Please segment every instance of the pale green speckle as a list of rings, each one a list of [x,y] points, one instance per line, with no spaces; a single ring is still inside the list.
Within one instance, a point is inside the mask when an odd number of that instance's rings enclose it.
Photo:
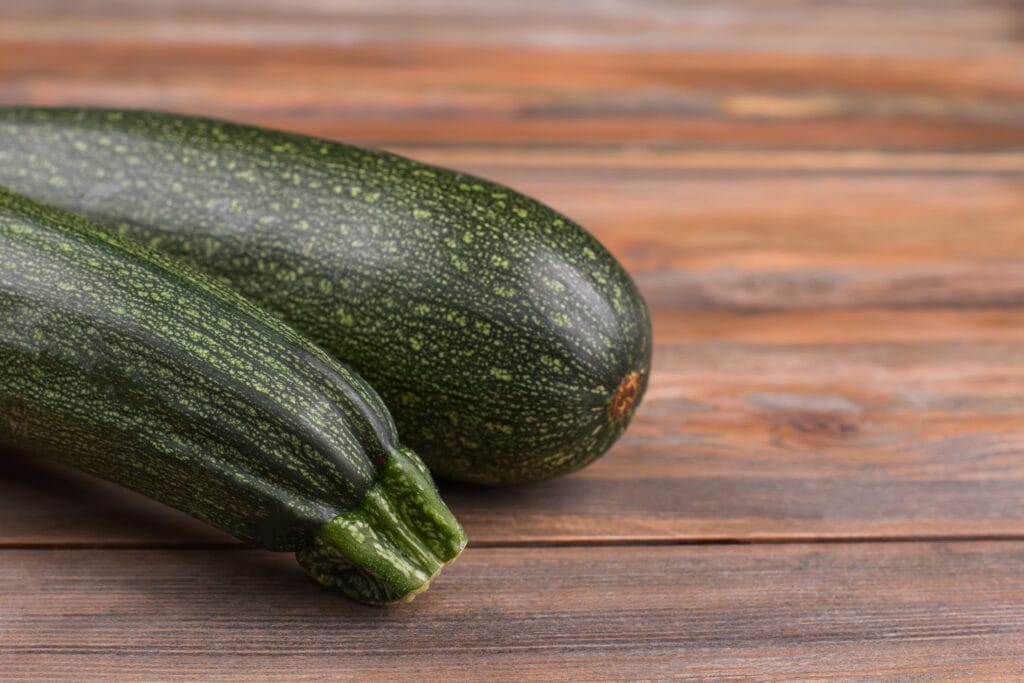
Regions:
[[[553,291],[558,292],[563,292],[565,289],[565,285],[561,282],[552,278],[544,278],[544,282],[547,287]]]
[[[353,316],[342,307],[339,307],[336,312],[336,316],[338,321],[341,325],[348,326],[353,325],[355,321]]]
[[[467,318],[463,315],[455,311],[449,311],[446,315],[447,322],[455,323],[461,327],[466,327],[468,323]]]
[[[506,435],[510,435],[514,433],[514,429],[510,425],[498,423],[489,422],[485,425],[490,431],[500,433]]]
[[[452,264],[461,272],[468,272],[469,268],[468,264],[466,261],[456,254],[451,254],[451,260]]]

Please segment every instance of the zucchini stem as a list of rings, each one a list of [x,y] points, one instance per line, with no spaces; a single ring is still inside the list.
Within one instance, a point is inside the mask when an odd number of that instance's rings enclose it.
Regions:
[[[385,604],[410,600],[427,588],[434,577],[460,554],[466,544],[465,533],[441,499],[425,467],[415,454],[401,446],[392,451],[379,479],[356,508],[325,523],[312,544],[296,552],[299,563],[307,573],[323,585],[340,590],[353,599],[370,604]]]

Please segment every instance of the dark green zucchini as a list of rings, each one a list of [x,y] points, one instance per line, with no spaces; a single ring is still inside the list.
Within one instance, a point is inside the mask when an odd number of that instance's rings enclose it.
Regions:
[[[295,551],[301,565],[317,580],[362,601],[376,603],[408,599],[424,589],[441,567],[458,555],[465,543],[463,532],[437,494],[427,470],[414,453],[398,443],[393,422],[379,398],[364,381],[279,320],[201,273],[80,218],[0,188],[0,439],[26,447],[174,506],[243,540],[269,549]]]
[[[287,321],[356,370],[379,391],[395,417],[403,441],[419,452],[436,475],[488,484],[537,481],[575,470],[601,455],[625,429],[647,385],[651,350],[649,314],[633,282],[611,255],[586,231],[542,204],[493,183],[392,155],[317,139],[212,120],[149,112],[15,108],[0,110],[0,181],[32,196],[117,226],[120,232],[204,270]]]

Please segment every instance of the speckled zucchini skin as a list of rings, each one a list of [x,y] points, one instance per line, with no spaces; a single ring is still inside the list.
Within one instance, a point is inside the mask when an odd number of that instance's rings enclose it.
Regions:
[[[587,232],[550,208],[500,185],[389,154],[301,136],[205,119],[149,112],[18,108],[0,110],[0,181],[30,195],[113,225],[122,233],[205,270],[295,326],[364,376],[382,395],[396,419],[402,439],[419,452],[436,475],[497,485],[541,480],[578,469],[601,455],[625,429],[647,385],[651,350],[649,315],[637,288],[615,259]]]
[[[292,550],[315,578],[367,603],[401,600],[421,591],[443,564],[458,555],[466,538],[438,496],[422,462],[398,442],[394,425],[381,400],[364,381],[279,320],[199,272],[80,218],[0,188],[0,439],[28,447],[83,470],[134,489],[210,523],[243,540],[273,550]]]

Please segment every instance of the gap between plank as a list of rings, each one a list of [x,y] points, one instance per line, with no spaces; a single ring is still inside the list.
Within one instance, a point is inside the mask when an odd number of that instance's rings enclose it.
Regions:
[[[929,543],[1024,542],[1024,534],[996,535],[958,535],[924,534],[923,535],[790,537],[722,538],[666,539],[662,538],[549,540],[543,539],[515,541],[470,541],[468,548],[475,549],[556,548],[689,546],[849,544],[890,543]],[[75,543],[45,542],[20,542],[0,543],[0,551],[15,550],[185,550],[190,551],[253,550],[258,548],[238,542],[206,542],[194,543],[186,542],[148,543],[111,541],[107,542]]]

